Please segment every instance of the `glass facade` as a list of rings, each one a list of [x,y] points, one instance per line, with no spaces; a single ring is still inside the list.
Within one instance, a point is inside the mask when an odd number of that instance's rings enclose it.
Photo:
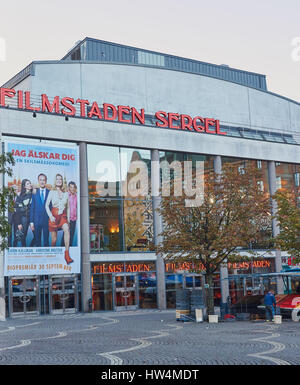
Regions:
[[[277,189],[282,189],[283,191],[287,191],[291,193],[295,199],[295,203],[300,207],[300,165],[296,164],[284,163],[276,162],[275,165],[276,171],[276,175]]]
[[[131,262],[99,263],[92,263],[92,296],[93,310],[97,311],[106,310],[123,310],[137,308],[143,308],[148,309],[157,307],[157,285],[155,267],[155,263],[150,261],[141,261]]]
[[[142,252],[154,252],[152,199],[151,194],[151,150],[97,145],[87,145],[88,168],[90,253],[95,254]],[[94,311],[140,308],[148,309],[157,307],[157,278],[155,262],[142,260],[142,256],[140,261],[104,262],[92,262],[92,307]],[[76,289],[71,292],[72,280],[68,281],[68,277],[63,281],[53,279],[46,284],[36,279],[31,280],[40,284],[39,290],[43,293],[39,299],[39,305],[29,289],[21,292],[22,282],[12,278],[10,292],[11,304],[9,305],[14,312],[30,312],[44,307],[48,312],[73,308],[80,308],[80,274],[76,279]],[[274,259],[263,259],[256,261],[228,264],[229,282],[229,291],[232,304],[238,303],[245,296],[262,294],[265,288],[275,288],[275,282],[249,275],[257,273],[267,273],[275,271]],[[187,188],[188,181],[185,177],[184,163],[188,162],[193,178],[197,172],[204,176],[204,185],[206,175],[214,170],[214,156],[164,151],[160,151],[160,174],[162,186],[167,188],[170,180],[176,182],[183,189]],[[205,282],[202,275],[194,273],[188,269],[179,270],[168,266],[165,271],[167,308],[176,308],[176,289],[202,289]],[[296,201],[300,206],[300,165],[275,162],[277,187],[293,193]],[[259,160],[249,160],[238,158],[222,157],[222,164],[234,163],[241,173],[249,163],[261,171],[261,179],[259,185],[262,191],[269,197],[268,162]],[[271,217],[269,223],[262,223],[261,240],[249,244],[249,249],[272,249]],[[214,275],[213,284],[215,307],[221,304],[221,285],[219,272]],[[68,302],[62,302],[60,297],[62,291],[68,294]],[[25,294],[32,301],[27,305],[20,301]],[[169,194],[175,194],[174,189]]]
[[[241,174],[245,168],[249,166],[253,166],[260,171],[261,179],[258,183],[262,192],[267,196],[270,197],[268,175],[268,162],[259,160],[250,160],[239,158],[222,157],[222,165],[229,163],[235,165],[238,169]],[[270,218],[261,224],[261,230],[260,235],[258,239],[250,243],[247,248],[252,249],[270,249],[273,247],[272,236],[272,227],[271,212],[270,214]]]
[[[143,150],[106,146],[88,145],[88,175],[90,206],[90,240],[92,253],[111,252],[133,252],[153,250],[153,225],[152,202],[150,195],[151,177],[151,155],[150,150]]]

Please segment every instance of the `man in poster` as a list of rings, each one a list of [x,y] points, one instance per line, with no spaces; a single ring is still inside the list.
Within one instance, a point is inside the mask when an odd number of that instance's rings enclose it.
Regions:
[[[32,231],[34,235],[34,240],[35,246],[40,247],[42,246],[42,235],[43,237],[43,246],[48,248],[49,244],[49,231],[48,222],[49,218],[45,206],[49,191],[46,187],[47,180],[47,176],[42,173],[38,175],[38,181],[39,187],[36,191],[36,193],[32,195],[32,200],[30,212],[30,226]]]

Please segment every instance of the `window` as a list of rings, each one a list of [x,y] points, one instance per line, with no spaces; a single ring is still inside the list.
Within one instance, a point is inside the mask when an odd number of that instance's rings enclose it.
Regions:
[[[138,51],[138,63],[141,64],[156,66],[165,66],[165,57],[162,55],[160,55],[152,53],[142,51]]]
[[[280,177],[276,177],[276,189],[281,189],[282,187],[281,177],[279,176]]]
[[[262,168],[262,163],[259,159],[257,162],[257,168],[260,169]]]

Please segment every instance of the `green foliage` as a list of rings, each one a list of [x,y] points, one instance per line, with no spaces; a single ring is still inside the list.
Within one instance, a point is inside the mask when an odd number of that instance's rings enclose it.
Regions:
[[[298,263],[300,262],[300,209],[296,205],[293,195],[291,193],[284,191],[277,191],[273,198],[276,200],[277,206],[277,212],[275,218],[277,222],[280,229],[280,232],[275,239],[275,245],[283,251],[287,251],[290,255],[294,257],[293,262]]]
[[[1,240],[0,247],[2,251],[8,247],[8,236],[11,230],[7,215],[7,213],[12,213],[14,209],[14,199],[16,194],[13,188],[6,187],[2,187],[0,191],[0,236]],[[3,180],[5,175],[12,176],[12,170],[11,168],[15,163],[14,159],[11,153],[0,154],[0,172],[2,175]]]
[[[186,195],[163,197],[160,210],[164,223],[164,230],[162,234],[162,244],[157,247],[157,252],[162,253],[166,259],[175,262],[188,262],[197,266],[201,266],[206,275],[207,283],[212,282],[212,275],[219,269],[221,264],[225,261],[233,262],[245,260],[241,248],[247,248],[250,242],[256,242],[261,235],[262,224],[271,220],[270,196],[262,191],[258,183],[261,178],[260,171],[250,165],[241,173],[235,165],[224,165],[221,175],[211,172],[205,175],[204,191],[202,203],[193,207],[186,207]],[[212,289],[207,299],[209,315],[213,313]]]

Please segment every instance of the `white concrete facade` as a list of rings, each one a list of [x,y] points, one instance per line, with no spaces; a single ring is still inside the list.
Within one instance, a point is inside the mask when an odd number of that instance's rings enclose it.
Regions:
[[[45,93],[50,99],[56,96],[86,99],[91,102],[108,103],[145,109],[145,113],[154,115],[159,110],[176,113],[219,119],[221,124],[239,127],[276,132],[285,132],[300,138],[300,104],[273,94],[226,81],[200,75],[170,70],[131,65],[93,63],[63,62],[33,62],[33,73],[13,88],[17,90],[29,91],[35,97]],[[146,126],[75,117],[70,117],[67,122],[63,115],[40,113],[34,118],[31,112],[0,108],[0,135],[8,135],[74,142],[82,145],[87,143],[192,153],[291,163],[300,163],[300,145],[295,145],[247,139]],[[119,253],[110,257],[109,252],[102,255],[90,255],[90,261],[103,261],[130,260],[130,253]],[[147,260],[155,259],[154,253],[142,253],[139,255],[132,255],[132,260],[142,259]],[[86,302],[90,294],[85,293],[83,309],[87,308]],[[85,197],[87,202],[83,210],[88,210],[88,197]],[[86,267],[85,280],[89,278]],[[83,252],[88,255],[88,249]]]

